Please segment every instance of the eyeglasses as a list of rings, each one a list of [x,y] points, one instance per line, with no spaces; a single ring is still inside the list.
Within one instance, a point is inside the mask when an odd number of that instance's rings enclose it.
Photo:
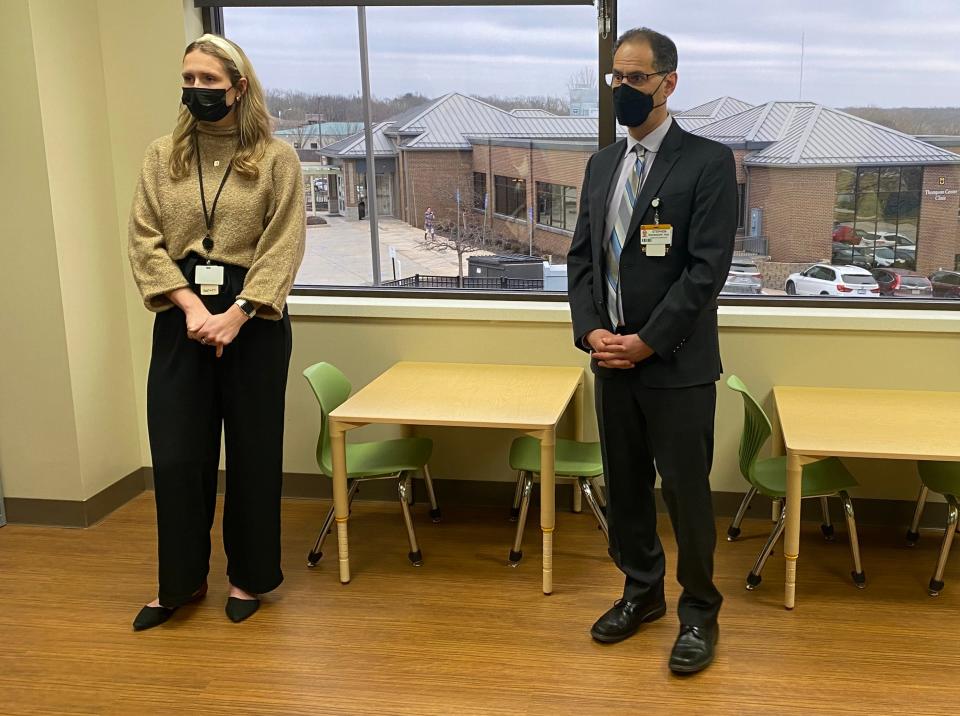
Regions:
[[[668,74],[672,71],[662,71],[650,73],[636,72],[627,73],[625,74],[615,70],[611,73],[604,74],[604,78],[608,86],[615,87],[624,82],[629,85],[634,86],[639,86],[644,84],[650,78],[657,75],[663,75]]]

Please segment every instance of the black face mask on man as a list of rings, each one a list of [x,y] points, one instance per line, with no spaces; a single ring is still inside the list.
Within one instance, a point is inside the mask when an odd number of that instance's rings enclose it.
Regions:
[[[215,122],[225,118],[233,106],[226,105],[226,89],[214,89],[191,87],[184,87],[182,91],[182,102],[197,120],[208,122]]]
[[[644,123],[654,109],[666,104],[666,100],[659,104],[654,104],[653,96],[666,78],[665,75],[652,94],[646,94],[626,84],[622,83],[613,89],[613,96],[616,115],[619,125],[627,127],[637,127]]]

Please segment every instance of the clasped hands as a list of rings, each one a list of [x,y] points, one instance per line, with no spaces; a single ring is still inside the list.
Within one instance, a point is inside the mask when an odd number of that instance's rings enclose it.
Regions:
[[[192,307],[186,311],[186,329],[188,338],[216,348],[216,354],[217,358],[221,357],[225,346],[229,345],[236,337],[241,327],[249,318],[239,307],[234,304],[223,313],[211,314],[202,303]]]
[[[598,362],[598,367],[618,369],[629,369],[652,356],[655,352],[636,334],[618,335],[604,329],[596,329],[586,334],[586,340],[592,349],[591,357]]]

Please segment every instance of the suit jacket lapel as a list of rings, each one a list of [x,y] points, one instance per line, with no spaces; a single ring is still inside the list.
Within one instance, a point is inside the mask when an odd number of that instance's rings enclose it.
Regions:
[[[595,247],[601,247],[604,239],[605,225],[609,198],[616,175],[620,167],[621,161],[626,150],[626,139],[618,140],[613,146],[617,148],[603,155],[603,161],[594,167],[595,177],[592,182],[589,192],[591,227],[591,236],[601,240],[594,243]]]
[[[651,200],[657,193],[680,155],[680,148],[683,131],[674,119],[666,134],[645,181],[635,204],[626,238],[625,245],[638,230],[641,220],[650,204]]]

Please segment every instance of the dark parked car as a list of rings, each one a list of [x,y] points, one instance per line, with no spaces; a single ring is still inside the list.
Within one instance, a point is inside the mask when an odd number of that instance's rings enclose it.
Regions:
[[[934,297],[945,298],[960,299],[960,272],[956,271],[943,270],[939,270],[930,275],[930,280],[932,284]]]
[[[912,271],[896,268],[876,268],[871,272],[878,282],[881,296],[929,298],[933,296],[933,286],[929,279]]]
[[[831,263],[835,265],[850,265],[859,266],[865,268],[870,268],[874,265],[871,256],[862,248],[838,242],[834,242],[832,248]]]

